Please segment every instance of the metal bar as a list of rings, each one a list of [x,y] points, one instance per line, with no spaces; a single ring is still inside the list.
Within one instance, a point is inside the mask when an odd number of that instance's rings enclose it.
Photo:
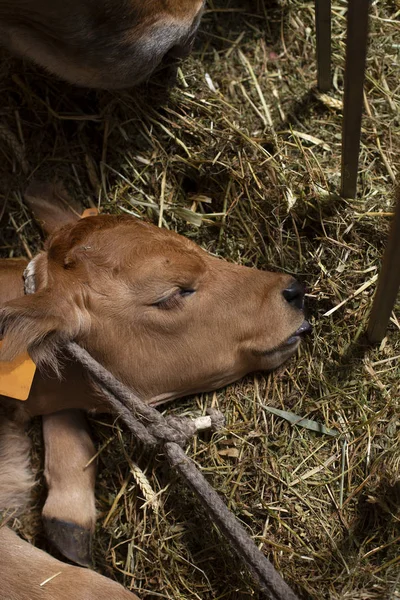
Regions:
[[[342,137],[341,196],[349,198],[354,198],[356,194],[361,127],[363,100],[363,90],[365,74],[366,57],[368,40],[368,22],[369,0],[348,0],[347,27],[346,56],[344,91],[344,111]]]
[[[378,343],[384,338],[389,321],[396,299],[400,286],[400,194],[399,192],[394,219],[392,224],[386,249],[383,258],[383,262],[371,311],[369,321],[367,332],[368,339],[373,343]]]
[[[331,72],[331,0],[315,0],[316,36],[317,73],[317,86],[320,91],[325,92],[330,90],[332,81]]]

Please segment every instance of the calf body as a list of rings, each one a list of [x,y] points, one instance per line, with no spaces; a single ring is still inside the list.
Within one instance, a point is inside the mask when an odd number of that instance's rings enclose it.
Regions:
[[[54,558],[20,538],[7,527],[0,527],[0,548],[1,558],[0,565],[1,597],[8,600],[134,600],[138,598],[118,584],[90,570],[66,564]]]
[[[0,40],[12,51],[36,62],[71,83],[96,88],[123,88],[132,86],[147,78],[159,64],[167,53],[182,55],[189,52],[199,24],[204,0],[0,0]]]
[[[26,402],[0,398],[0,409],[21,426],[33,415],[45,415],[46,477],[50,493],[44,509],[46,529],[53,542],[65,555],[82,564],[88,564],[88,552],[94,520],[94,464],[85,469],[94,451],[80,410],[105,410],[101,398],[94,393],[80,366],[71,362],[57,364],[57,347],[73,338],[144,400],[155,404],[196,392],[216,389],[254,370],[270,370],[280,365],[296,351],[304,325],[302,288],[290,276],[242,267],[211,256],[190,241],[170,231],[160,229],[131,217],[101,216],[81,220],[57,203],[58,195],[41,188],[28,196],[38,217],[48,223],[58,222],[65,225],[50,235],[44,250],[29,266],[29,275],[35,279],[36,293],[23,296],[22,273],[27,263],[21,261],[0,261],[0,279],[8,282],[7,292],[0,300],[0,330],[4,336],[0,359],[9,360],[27,348],[39,366],[51,365],[62,372],[64,381],[36,372],[30,396]],[[32,485],[27,469],[26,448],[21,444],[20,471],[24,484],[18,492],[18,497]],[[27,549],[21,541],[21,552],[27,552],[26,560],[46,564],[46,554]],[[0,456],[0,471],[4,467],[11,452],[9,437]]]

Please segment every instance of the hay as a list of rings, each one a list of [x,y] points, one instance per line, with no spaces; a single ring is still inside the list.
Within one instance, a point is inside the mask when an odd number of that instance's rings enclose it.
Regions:
[[[178,85],[167,95],[157,80],[133,92],[99,93],[75,89],[4,53],[0,68],[1,178],[2,256],[34,253],[41,244],[39,230],[22,204],[21,195],[29,177],[60,178],[85,205],[93,202],[109,213],[128,212],[185,234],[213,253],[243,264],[295,273],[308,285],[308,308],[315,328],[313,336],[301,349],[299,357],[271,376],[256,374],[214,394],[205,394],[174,403],[166,412],[204,413],[208,406],[216,406],[227,414],[228,434],[196,439],[189,451],[268,557],[302,598],[366,600],[400,597],[399,562],[399,492],[400,451],[398,407],[400,342],[396,315],[380,348],[370,349],[362,341],[393,205],[393,183],[399,168],[399,3],[373,3],[360,163],[361,175],[357,200],[345,201],[336,196],[339,182],[346,2],[334,4],[334,91],[327,96],[316,93],[314,10],[312,3],[295,0],[279,2],[217,0],[209,3],[195,51],[178,72]],[[95,545],[96,569],[137,592],[144,599],[244,599],[257,596],[256,587],[187,491],[171,474],[159,456],[142,455],[129,436],[112,419],[91,420],[100,452],[97,491],[99,515]],[[319,434],[263,409],[267,405],[320,423],[339,432],[338,436]],[[25,526],[42,540],[36,511]],[[149,498],[156,498],[157,511],[153,511]]]

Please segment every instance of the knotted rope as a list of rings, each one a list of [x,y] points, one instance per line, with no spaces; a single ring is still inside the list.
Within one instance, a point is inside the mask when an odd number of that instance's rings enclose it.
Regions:
[[[261,589],[271,600],[299,600],[267,559],[259,550],[240,523],[229,510],[217,493],[209,484],[193,462],[185,453],[182,448],[195,433],[197,429],[192,420],[186,418],[164,417],[154,408],[146,404],[134,393],[117,379],[85,350],[74,342],[69,342],[66,347],[69,354],[86,368],[114,411],[119,414],[133,434],[147,447],[157,447],[164,452],[172,468],[179,472],[182,477],[190,486],[200,500],[209,515],[228,540],[236,554],[246,562],[250,570],[258,581]],[[215,412],[210,415],[216,425],[221,419],[219,414]]]

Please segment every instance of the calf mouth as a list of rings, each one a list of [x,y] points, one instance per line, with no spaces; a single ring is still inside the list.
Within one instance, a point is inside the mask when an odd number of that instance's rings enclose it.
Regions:
[[[311,332],[312,328],[310,324],[307,320],[304,320],[301,326],[297,329],[295,333],[286,340],[286,342],[277,349],[280,349],[289,346],[296,343],[297,342],[301,339],[301,337]]]
[[[280,351],[287,350],[292,347],[294,351],[300,343],[302,337],[307,334],[311,332],[312,328],[310,324],[307,320],[304,320],[301,326],[290,336],[281,344],[275,347],[270,350],[264,351],[255,351],[256,356],[265,357],[272,355]]]

